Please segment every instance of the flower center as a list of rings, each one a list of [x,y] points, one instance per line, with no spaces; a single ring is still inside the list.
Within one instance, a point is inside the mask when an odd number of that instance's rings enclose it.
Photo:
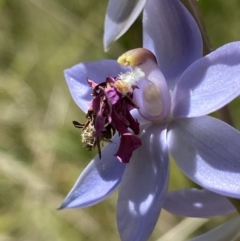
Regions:
[[[146,119],[152,121],[159,120],[163,120],[167,118],[170,114],[171,100],[170,95],[166,81],[164,76],[158,67],[156,58],[152,52],[147,49],[141,48],[131,50],[125,53],[118,58],[119,64],[132,67],[133,70],[139,68],[144,74],[144,78],[138,82],[138,88],[141,90],[134,92],[134,99],[135,103],[139,106],[139,113]]]

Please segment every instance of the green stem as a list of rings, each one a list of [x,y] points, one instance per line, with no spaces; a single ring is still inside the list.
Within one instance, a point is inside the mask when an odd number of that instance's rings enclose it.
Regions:
[[[196,21],[198,25],[202,35],[203,45],[203,55],[205,55],[209,54],[212,50],[209,39],[206,32],[203,19],[197,3],[197,1],[189,0],[181,0],[181,1],[190,12]],[[230,125],[234,127],[235,126],[234,123],[232,116],[231,111],[228,105],[225,106],[219,110],[218,109],[219,118]],[[229,200],[236,209],[239,214],[240,214],[240,200],[238,199],[232,198],[228,198]]]
[[[212,50],[209,39],[206,32],[205,26],[203,20],[203,18],[198,6],[197,1],[191,0],[181,0],[181,1],[192,15],[197,23],[199,28],[201,32],[203,44],[203,55],[205,55],[209,54]]]
[[[238,199],[228,197],[228,199],[236,209],[239,214],[240,214],[240,200]]]

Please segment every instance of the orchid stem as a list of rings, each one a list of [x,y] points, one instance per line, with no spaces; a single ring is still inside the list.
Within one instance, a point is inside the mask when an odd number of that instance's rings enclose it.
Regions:
[[[204,56],[208,54],[212,51],[211,45],[205,28],[204,23],[201,12],[200,12],[197,1],[189,0],[181,0],[181,1],[190,12],[196,21],[201,32],[203,43],[203,54]],[[226,105],[219,110],[218,111],[219,118],[230,125],[234,127],[235,126],[229,106],[230,105]],[[239,214],[240,214],[240,200],[238,199],[232,198],[228,198],[228,199],[236,209]]]
[[[198,6],[197,1],[189,0],[181,0],[181,1],[192,15],[197,23],[199,28],[201,32],[203,43],[203,54],[204,56],[210,53],[212,50],[208,36],[206,32],[205,26],[203,20],[202,15],[200,11]]]
[[[227,105],[223,107],[218,111],[219,117],[220,119],[232,126],[235,127],[232,116],[231,111],[229,105]]]
[[[228,198],[228,199],[231,203],[236,209],[236,210],[240,215],[240,200],[238,199],[232,198]]]

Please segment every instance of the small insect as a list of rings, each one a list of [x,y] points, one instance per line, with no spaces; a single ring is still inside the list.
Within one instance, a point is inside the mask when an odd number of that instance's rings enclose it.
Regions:
[[[95,137],[97,136],[95,134],[94,117],[93,111],[89,111],[86,117],[87,117],[87,122],[84,124],[82,124],[76,121],[73,121],[73,125],[77,128],[78,128],[82,129],[82,133],[81,136],[82,142],[84,145],[84,147],[91,151],[93,148],[97,147],[99,156],[100,160],[101,158],[101,148],[104,144],[104,142],[111,142],[111,139],[115,133],[116,132],[113,126],[109,123],[108,122],[105,126],[105,130],[101,132],[100,136]]]

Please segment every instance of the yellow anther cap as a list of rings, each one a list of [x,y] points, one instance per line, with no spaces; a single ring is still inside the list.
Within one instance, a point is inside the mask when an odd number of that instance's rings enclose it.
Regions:
[[[142,64],[146,61],[150,59],[157,63],[156,57],[155,56],[152,52],[147,49],[143,48],[139,48],[135,49],[128,51],[120,56],[117,61],[118,61],[119,64],[123,66],[128,66],[133,67],[138,66]]]

